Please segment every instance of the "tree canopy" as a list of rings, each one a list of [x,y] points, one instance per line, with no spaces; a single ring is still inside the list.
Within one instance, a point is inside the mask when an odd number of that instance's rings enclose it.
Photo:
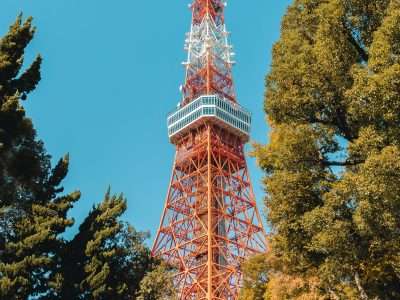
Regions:
[[[255,150],[259,165],[265,172],[267,218],[272,230],[271,249],[285,267],[281,272],[282,276],[319,279],[318,288],[323,295],[336,299],[400,299],[399,281],[400,277],[400,171],[399,167],[400,149],[400,2],[387,0],[372,1],[352,0],[295,0],[282,20],[281,37],[274,47],[271,70],[267,76],[265,107],[271,129],[270,142],[267,146],[256,145]]]
[[[51,168],[50,157],[46,152],[42,142],[37,139],[35,130],[30,119],[26,117],[21,101],[27,99],[27,95],[32,92],[40,80],[40,67],[42,59],[39,55],[27,69],[23,70],[25,48],[33,38],[35,31],[30,17],[24,23],[20,15],[6,35],[0,39],[0,244],[0,299],[26,299],[30,296],[35,296],[39,295],[51,297],[60,284],[55,257],[62,243],[60,236],[68,227],[72,226],[73,221],[67,217],[67,212],[80,197],[79,191],[62,196],[63,189],[60,184],[67,174],[69,161],[68,155],[58,161],[55,167]]]
[[[80,226],[79,231],[73,239],[67,242],[62,254],[62,272],[65,283],[60,294],[60,299],[94,299],[106,299],[125,300],[136,299],[143,278],[157,268],[159,262],[151,258],[149,249],[143,244],[148,235],[142,232],[138,232],[130,225],[119,219],[126,210],[126,200],[122,196],[112,196],[108,190],[103,201],[95,206]],[[165,291],[162,286],[158,287],[161,292]],[[168,284],[168,278],[163,283]]]
[[[51,157],[45,149],[43,142],[38,139],[31,119],[26,116],[23,103],[34,90],[41,79],[41,57],[37,56],[30,66],[23,70],[25,49],[33,38],[36,30],[32,24],[32,17],[24,20],[21,14],[10,28],[7,34],[0,39],[0,300],[26,300],[30,299],[51,300],[87,300],[173,299],[172,280],[168,270],[150,256],[150,252],[145,243],[146,233],[136,231],[133,226],[122,221],[121,217],[127,208],[127,200],[121,196],[114,196],[108,191],[103,201],[94,206],[81,225],[75,237],[70,240],[65,239],[65,231],[74,224],[74,220],[68,214],[74,203],[80,199],[80,191],[65,194],[61,183],[68,174],[69,155],[65,155],[52,167]]]

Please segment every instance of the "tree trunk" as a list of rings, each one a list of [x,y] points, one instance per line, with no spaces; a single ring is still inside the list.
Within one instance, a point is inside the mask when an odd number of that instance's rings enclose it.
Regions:
[[[355,280],[355,282],[359,291],[360,295],[360,299],[363,300],[369,300],[369,298],[367,294],[361,284],[360,279],[358,272],[356,272],[354,276]]]

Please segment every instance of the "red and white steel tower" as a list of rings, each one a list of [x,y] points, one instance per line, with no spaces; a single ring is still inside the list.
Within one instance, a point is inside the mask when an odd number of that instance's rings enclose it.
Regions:
[[[187,34],[186,45],[188,59],[184,64],[186,68],[185,84],[182,88],[183,98],[175,111],[168,116],[168,132],[170,140],[176,147],[176,156],[161,222],[152,250],[152,254],[162,258],[177,269],[174,281],[179,292],[179,299],[237,299],[242,280],[241,263],[248,257],[266,250],[265,235],[252,188],[245,158],[244,145],[249,139],[251,114],[237,103],[234,90],[232,77],[233,55],[224,20],[224,9],[226,5],[222,0],[194,0],[190,7],[193,14],[190,34]]]

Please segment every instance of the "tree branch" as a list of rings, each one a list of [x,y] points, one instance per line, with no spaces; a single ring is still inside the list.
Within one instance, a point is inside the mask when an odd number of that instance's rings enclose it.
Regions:
[[[369,298],[361,284],[360,279],[358,272],[356,272],[354,276],[355,282],[360,294],[360,298],[363,300],[368,300]]]
[[[340,297],[335,293],[337,292],[332,291],[334,290],[329,289],[329,293],[332,299],[333,298],[335,300],[340,300]]]
[[[369,55],[365,49],[360,45],[354,37],[351,32],[347,27],[343,21],[343,31],[345,35],[346,35],[348,40],[358,53],[361,58],[364,62],[368,62],[369,58]]]
[[[343,166],[341,167],[350,166],[354,166],[359,164],[363,162],[364,161],[333,161],[323,160],[322,163],[326,166]]]
[[[328,126],[332,126],[337,128],[341,133],[340,135],[350,142],[354,140],[357,137],[354,137],[347,125],[348,124],[343,124],[343,121],[338,119],[340,118],[338,116],[337,118],[338,122],[329,121],[320,119],[314,116],[312,117],[311,117],[307,120],[311,123],[316,123]]]

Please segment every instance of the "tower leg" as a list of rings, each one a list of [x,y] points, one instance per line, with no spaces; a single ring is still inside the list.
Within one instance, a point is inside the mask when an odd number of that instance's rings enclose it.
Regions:
[[[207,125],[207,153],[208,157],[207,161],[208,175],[207,183],[208,189],[208,195],[207,199],[208,203],[208,234],[207,232],[208,238],[208,295],[207,299],[212,300],[213,298],[212,278],[213,260],[213,251],[212,247],[213,231],[213,218],[212,184],[212,180],[211,153],[212,149],[211,148],[211,129],[210,125]]]
[[[206,122],[202,127],[185,136],[177,146],[177,153],[163,217],[152,251],[154,256],[159,256],[177,269],[175,282],[180,294],[180,299],[197,300],[237,299],[242,277],[240,266],[245,258],[265,250],[265,238],[260,217],[258,213],[248,173],[242,144],[239,138]]]

